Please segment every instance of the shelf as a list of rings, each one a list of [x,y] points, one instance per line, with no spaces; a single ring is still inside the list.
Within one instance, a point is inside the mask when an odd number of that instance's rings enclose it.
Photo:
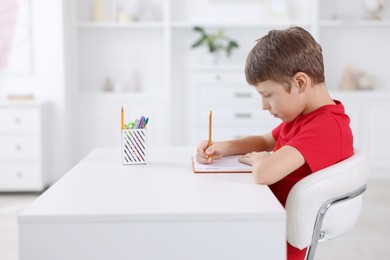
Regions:
[[[329,92],[332,97],[341,97],[346,98],[344,97],[353,98],[385,98],[387,101],[389,97],[390,99],[390,91],[378,90],[360,90],[348,91],[334,90],[330,90]]]
[[[211,71],[211,72],[218,71],[242,71],[244,74],[245,66],[246,65],[195,65],[197,66],[193,66],[192,69],[194,71],[204,72]]]
[[[126,100],[126,102],[156,102],[163,101],[164,97],[153,94],[142,92],[121,92],[117,91],[119,92],[96,92],[80,93],[79,95],[79,99],[83,101],[112,101],[114,102]]]
[[[219,22],[221,23],[215,22],[187,22],[172,22],[171,25],[173,29],[188,29],[197,26],[216,28],[214,27],[223,28],[232,28],[243,29],[250,28],[248,29],[265,28],[286,28],[292,25],[298,25],[304,27],[310,27],[311,23],[307,21],[286,21],[274,22],[276,21],[268,22],[264,21],[247,23],[229,23]]]
[[[324,28],[328,28],[347,27],[390,27],[390,20],[384,20],[377,21],[369,20],[326,20],[320,21],[320,26]]]
[[[162,22],[131,22],[127,23],[113,22],[79,22],[78,24],[78,28],[81,29],[162,29],[164,25]]]

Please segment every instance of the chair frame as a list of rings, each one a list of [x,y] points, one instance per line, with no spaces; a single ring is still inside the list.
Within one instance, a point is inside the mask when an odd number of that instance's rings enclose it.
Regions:
[[[318,241],[324,237],[325,233],[321,230],[323,222],[325,215],[330,207],[338,203],[344,202],[352,199],[364,193],[367,187],[367,185],[365,184],[356,190],[346,194],[332,198],[323,203],[319,210],[315,221],[313,233],[311,243],[308,249],[307,253],[306,260],[313,260],[318,242]]]

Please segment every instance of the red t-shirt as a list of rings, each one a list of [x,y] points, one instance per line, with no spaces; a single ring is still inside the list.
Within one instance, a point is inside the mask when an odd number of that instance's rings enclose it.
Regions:
[[[294,147],[302,154],[305,159],[305,164],[277,182],[269,186],[269,187],[284,207],[288,194],[291,189],[298,181],[312,173],[334,164],[347,158],[353,154],[353,136],[349,125],[350,121],[349,117],[345,113],[344,108],[340,101],[334,100],[337,105],[326,105],[308,114],[298,117],[290,123],[283,122],[272,131],[273,136],[276,141],[275,151],[281,147],[287,145]]]

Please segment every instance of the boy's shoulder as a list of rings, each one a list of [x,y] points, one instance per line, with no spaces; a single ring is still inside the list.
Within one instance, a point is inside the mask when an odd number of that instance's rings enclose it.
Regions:
[[[333,128],[337,128],[344,127],[350,123],[350,119],[347,114],[345,114],[344,110],[338,109],[340,110],[332,109],[320,109],[322,110],[315,111],[311,114],[306,117],[302,117],[300,124],[304,127],[305,126],[309,126],[321,128],[325,128],[322,130],[329,130]]]
[[[306,120],[310,121],[313,120],[322,122],[322,121],[327,119],[330,120],[332,119],[337,121],[342,120],[349,120],[349,118],[345,111],[344,107],[340,101],[336,101],[336,104],[329,105],[325,105],[313,111],[312,112],[301,117],[302,120]]]
[[[336,105],[328,105],[330,106],[320,108],[306,115],[300,116],[291,122],[284,122],[279,126],[279,130],[283,135],[292,136],[305,132],[309,133],[314,134],[314,132],[322,132],[339,131],[345,128],[349,128],[350,118],[345,113],[343,108],[336,108]]]

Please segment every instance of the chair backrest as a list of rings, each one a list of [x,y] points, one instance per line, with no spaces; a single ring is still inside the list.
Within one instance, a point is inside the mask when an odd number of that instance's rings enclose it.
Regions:
[[[287,241],[292,245],[300,249],[306,248],[311,244],[314,226],[318,211],[325,202],[332,198],[347,194],[358,189],[366,184],[368,177],[368,168],[367,155],[361,150],[355,149],[352,156],[336,164],[316,172],[299,181],[291,190],[288,196],[286,204],[287,218]],[[321,230],[326,234],[321,240],[327,240],[332,239],[343,234],[354,226],[360,214],[362,199],[362,195],[348,201],[336,204],[329,209],[323,222]]]

